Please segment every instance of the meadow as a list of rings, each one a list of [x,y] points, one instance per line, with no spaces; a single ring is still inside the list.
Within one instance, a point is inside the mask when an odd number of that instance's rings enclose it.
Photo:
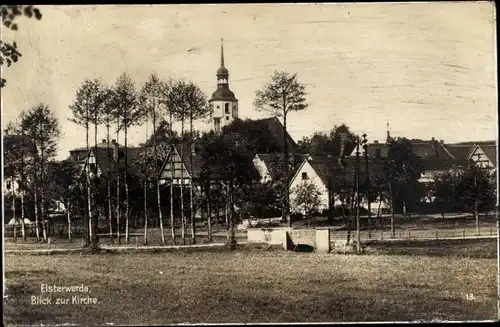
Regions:
[[[485,240],[372,242],[365,255],[348,255],[288,252],[263,245],[241,245],[235,252],[224,249],[192,249],[153,253],[29,255],[5,254],[6,298],[4,302],[4,324],[9,325],[77,323],[82,325],[129,324],[207,323],[385,321],[477,320],[496,319],[497,262],[496,257],[496,240]],[[61,286],[82,285],[88,287],[88,293],[69,292],[41,293],[42,284]],[[96,298],[97,304],[73,304],[72,296]],[[52,304],[31,304],[33,295],[51,298]],[[56,304],[56,298],[69,299],[67,304]]]

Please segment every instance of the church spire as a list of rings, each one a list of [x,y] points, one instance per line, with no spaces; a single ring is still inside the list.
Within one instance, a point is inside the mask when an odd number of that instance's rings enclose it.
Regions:
[[[220,67],[217,71],[218,84],[220,85],[223,84],[228,84],[229,70],[225,67],[224,58],[223,40],[221,37],[221,60]]]
[[[223,42],[223,38],[221,38],[221,67],[224,67],[224,57]]]

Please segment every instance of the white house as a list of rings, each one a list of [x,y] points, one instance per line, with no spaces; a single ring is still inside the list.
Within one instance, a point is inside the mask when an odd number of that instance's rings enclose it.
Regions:
[[[269,182],[275,180],[277,172],[275,167],[282,167],[284,155],[282,154],[255,154],[253,159],[253,163],[256,169],[260,176],[260,182],[263,183]],[[313,159],[307,154],[290,154],[290,160],[297,160],[298,163],[306,159]],[[291,174],[295,173],[291,170]]]
[[[327,158],[319,158],[315,157],[305,159],[295,173],[289,185],[290,198],[290,202],[293,203],[295,198],[295,192],[296,188],[306,181],[311,182],[316,186],[320,193],[320,205],[318,209],[321,211],[329,209],[329,181],[331,181],[336,171],[340,173],[341,169],[345,169],[345,173],[353,178],[354,178],[354,166],[355,162],[354,158],[346,158],[346,168],[341,168],[337,158],[325,157]],[[380,203],[380,208],[387,208],[387,203],[377,201],[370,204],[372,213],[376,213]],[[371,166],[370,172],[372,176],[378,170],[378,165],[374,165],[371,161],[370,168]],[[336,206],[342,204],[338,196],[333,199],[333,204]],[[363,180],[364,171],[366,171],[365,166],[361,164],[360,168],[361,172],[360,178]],[[367,209],[369,204],[365,201],[360,202],[360,207]],[[291,208],[292,211],[299,212],[300,208]]]

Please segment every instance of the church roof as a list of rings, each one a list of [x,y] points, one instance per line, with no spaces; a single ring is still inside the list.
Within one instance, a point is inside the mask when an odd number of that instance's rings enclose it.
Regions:
[[[218,87],[216,91],[212,94],[210,101],[237,101],[234,94],[229,88],[227,85],[224,87]]]
[[[229,75],[229,72],[227,68],[223,66],[221,66],[217,71],[217,75]]]

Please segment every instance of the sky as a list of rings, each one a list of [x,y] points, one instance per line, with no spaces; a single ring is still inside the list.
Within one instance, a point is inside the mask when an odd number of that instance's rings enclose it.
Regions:
[[[239,117],[254,119],[268,117],[266,113],[256,111],[252,105],[257,91],[268,81],[275,69],[297,74],[298,80],[306,86],[308,107],[306,111],[290,113],[287,121],[289,132],[296,141],[317,131],[328,131],[335,125],[346,123],[354,133],[366,133],[369,140],[384,140],[388,121],[391,135],[411,138],[436,139],[450,142],[497,139],[497,111],[495,10],[492,2],[433,2],[429,3],[389,3],[253,5],[175,5],[41,6],[42,21],[20,17],[18,32],[1,30],[4,41],[16,41],[24,56],[9,68],[2,66],[3,77],[7,79],[7,86],[1,90],[3,125],[19,116],[19,112],[41,103],[47,104],[58,117],[61,129],[58,158],[67,158],[70,149],[85,145],[85,129],[67,121],[71,116],[70,105],[74,100],[77,89],[85,79],[97,78],[111,86],[122,72],[129,73],[139,89],[153,72],[163,79],[173,78],[193,81],[209,97],[216,88],[216,72],[220,64],[220,38],[224,39],[225,66],[229,69],[230,88],[239,100]],[[140,126],[130,129],[129,144],[136,145],[144,141],[152,127]],[[99,139],[105,138],[104,130],[100,130]],[[206,124],[199,123],[197,128],[208,128]]]

